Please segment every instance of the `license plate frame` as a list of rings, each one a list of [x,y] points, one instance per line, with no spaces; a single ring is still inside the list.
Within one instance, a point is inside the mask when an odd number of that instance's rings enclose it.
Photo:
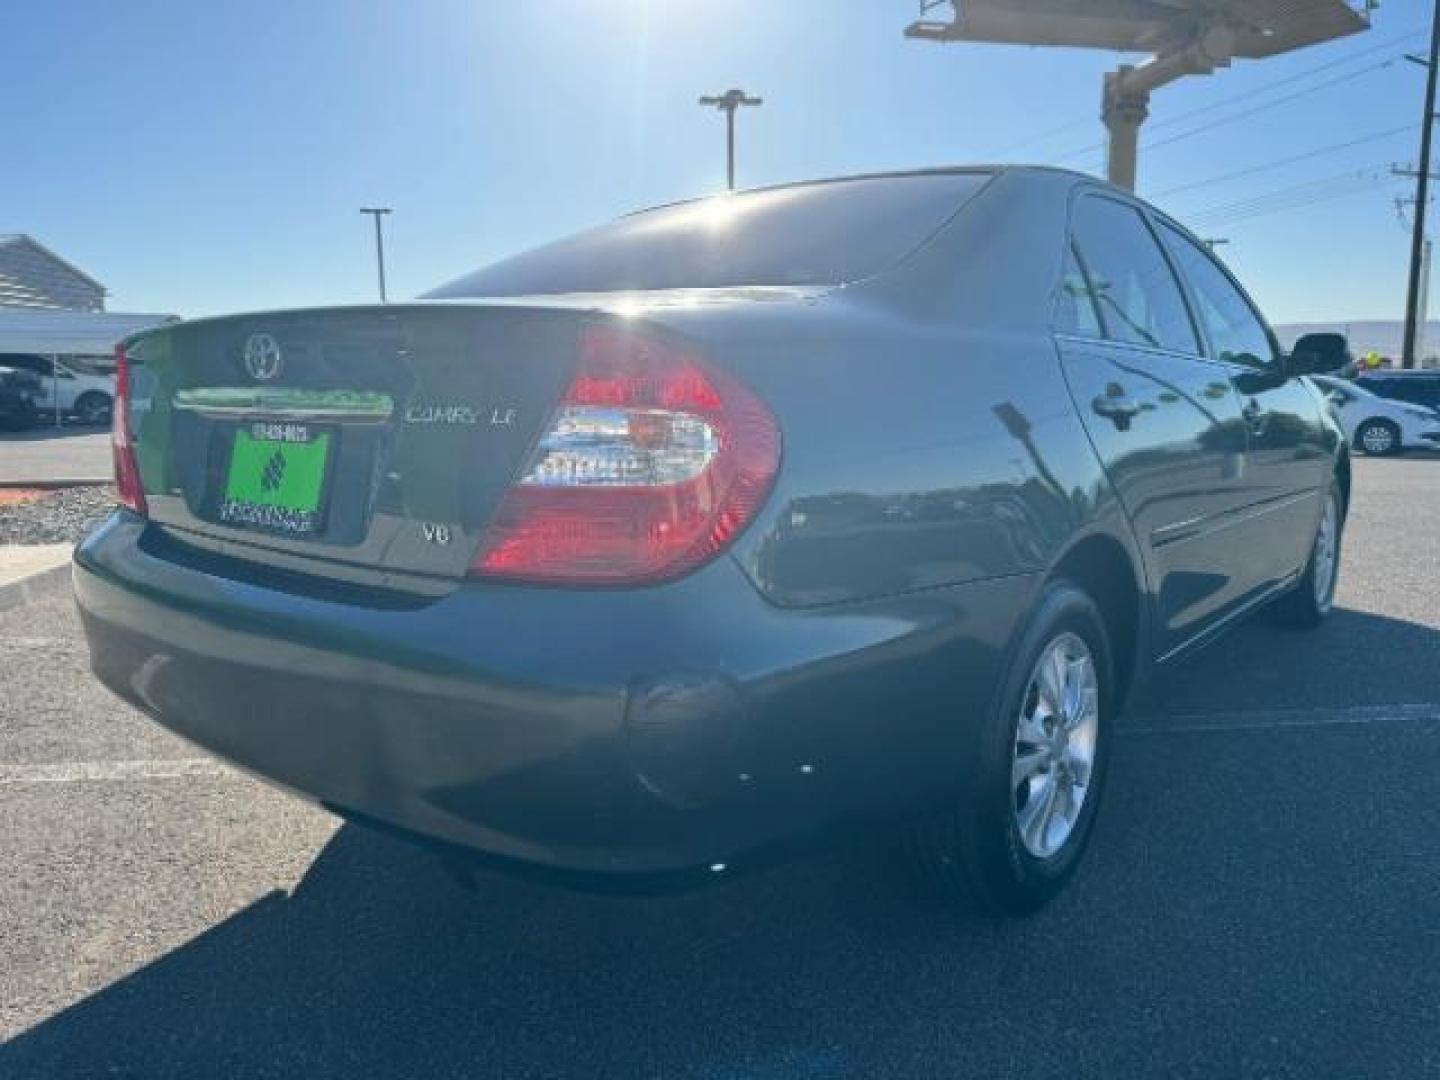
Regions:
[[[255,420],[231,425],[221,441],[219,468],[215,470],[214,517],[218,523],[238,529],[301,540],[323,537],[327,522],[332,481],[339,450],[339,427],[300,421]]]

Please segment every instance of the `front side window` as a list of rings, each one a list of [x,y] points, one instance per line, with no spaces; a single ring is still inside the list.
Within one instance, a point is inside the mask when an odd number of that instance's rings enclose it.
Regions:
[[[52,371],[50,363],[40,356],[7,354],[8,355],[0,355],[0,364],[6,366],[39,374],[50,375]]]
[[[1198,343],[1177,281],[1153,233],[1137,210],[1113,199],[1092,196],[1083,198],[1076,205],[1072,230],[1076,253],[1096,304],[1105,337],[1111,340],[1199,355]]]
[[[1162,222],[1162,229],[1172,252],[1195,297],[1198,316],[1209,337],[1214,356],[1221,361],[1255,367],[1270,367],[1275,361],[1275,353],[1269,334],[1249,303],[1210,254],[1174,227]]]

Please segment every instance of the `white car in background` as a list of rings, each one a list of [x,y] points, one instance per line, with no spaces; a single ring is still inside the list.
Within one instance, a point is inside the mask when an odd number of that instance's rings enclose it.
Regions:
[[[84,424],[99,425],[108,423],[114,396],[114,370],[88,358],[70,357],[54,361],[48,356],[21,354],[0,354],[0,365],[31,372],[39,378],[41,388],[35,399],[35,407],[41,421],[52,418],[57,408],[62,417],[72,417]]]
[[[1331,401],[1352,446],[1374,456],[1399,454],[1408,449],[1440,449],[1440,413],[1427,407],[1379,396],[1348,380],[1332,376],[1312,375],[1311,379]]]

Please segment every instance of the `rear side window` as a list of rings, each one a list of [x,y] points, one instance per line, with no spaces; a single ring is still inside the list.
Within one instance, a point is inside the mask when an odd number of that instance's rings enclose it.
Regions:
[[[1088,337],[1099,337],[1103,335],[1095,298],[1077,260],[1073,246],[1067,246],[1065,261],[1057,304],[1056,327],[1057,331]]]
[[[857,281],[892,267],[930,237],[991,178],[989,173],[976,172],[864,178],[794,186],[715,197],[640,212],[470,273],[427,294],[429,298],[497,296],[739,286],[828,286]]]
[[[1393,378],[1389,379],[1365,379],[1364,384],[1374,392],[1389,398],[1425,405],[1440,405],[1440,380],[1433,380],[1429,378]]]
[[[1104,337],[1116,342],[1143,345],[1198,355],[1198,343],[1178,283],[1154,235],[1136,209],[1112,199],[1090,196],[1076,203],[1072,229],[1075,254],[1096,306]]]
[[[51,363],[43,357],[25,354],[0,354],[0,364],[12,368],[29,371],[38,374],[50,375],[52,371]]]
[[[1208,335],[1215,358],[1227,362],[1267,368],[1275,362],[1275,352],[1269,334],[1249,303],[1211,255],[1177,229],[1162,223],[1162,230],[1174,256],[1195,297],[1199,317]]]

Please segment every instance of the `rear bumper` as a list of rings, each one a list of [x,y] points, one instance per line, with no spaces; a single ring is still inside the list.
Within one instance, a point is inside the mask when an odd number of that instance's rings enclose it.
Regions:
[[[580,874],[654,875],[738,862],[827,826],[913,810],[953,794],[966,725],[986,709],[1005,642],[1035,583],[1026,577],[1004,578],[837,608],[789,612],[767,604],[728,558],[670,585],[648,590],[573,592],[464,583],[439,599],[345,592],[342,587],[284,579],[188,547],[123,511],[87,538],[75,554],[74,585],[95,672],[108,687],[178,733],[253,772],[337,810],[507,859]]]

